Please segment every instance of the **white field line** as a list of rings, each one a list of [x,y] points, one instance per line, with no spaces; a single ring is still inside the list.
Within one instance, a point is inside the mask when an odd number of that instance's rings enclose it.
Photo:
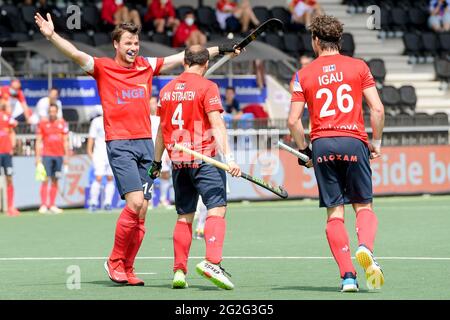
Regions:
[[[251,260],[330,260],[334,257],[303,256],[233,256],[225,257],[223,259]],[[12,257],[10,258],[0,258],[0,261],[56,261],[79,260],[104,260],[108,257]],[[377,257],[377,260],[405,260],[446,261],[450,261],[450,257],[397,257]],[[144,260],[171,260],[174,258],[171,256],[155,256],[153,257],[138,257],[135,259]],[[204,256],[192,256],[191,259],[204,259]]]

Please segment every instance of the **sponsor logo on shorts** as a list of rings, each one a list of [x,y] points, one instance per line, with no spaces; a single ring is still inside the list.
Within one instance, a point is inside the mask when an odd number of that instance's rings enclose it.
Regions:
[[[358,157],[357,155],[353,155],[343,154],[345,155],[339,154],[334,154],[330,155],[326,155],[320,156],[317,158],[317,163],[319,163],[331,161],[337,161],[354,162],[358,162]]]

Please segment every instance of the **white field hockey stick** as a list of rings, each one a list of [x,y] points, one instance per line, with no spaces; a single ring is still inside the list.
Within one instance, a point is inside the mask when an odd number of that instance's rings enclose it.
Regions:
[[[279,148],[289,152],[290,153],[301,159],[302,161],[307,162],[311,159],[307,156],[308,155],[303,154],[289,146],[285,144],[278,140],[277,145]]]
[[[240,42],[236,46],[235,48],[241,50],[245,48],[249,44],[256,39],[257,39],[260,34],[270,29],[281,28],[283,27],[283,23],[280,19],[272,18],[263,23],[250,34]],[[210,75],[233,57],[233,54],[226,54],[210,68],[209,68],[205,74],[205,77],[208,77]]]
[[[225,171],[229,171],[229,166],[224,163],[211,158],[207,156],[190,149],[184,146],[178,144],[174,144],[173,148],[191,155],[198,159],[200,159],[207,163],[208,163],[216,167]],[[272,192],[280,197],[284,199],[288,197],[288,193],[280,186],[275,187],[266,182],[262,179],[254,177],[248,174],[241,172],[241,177],[258,185]]]

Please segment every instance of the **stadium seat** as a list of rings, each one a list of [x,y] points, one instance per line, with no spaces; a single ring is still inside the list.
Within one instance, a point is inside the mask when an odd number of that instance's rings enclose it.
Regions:
[[[416,113],[414,116],[414,121],[416,126],[432,126],[433,124],[433,116],[431,116],[426,113],[420,112],[422,113]]]
[[[417,102],[417,97],[415,89],[413,86],[407,85],[408,86],[403,86],[399,88],[401,103],[402,108],[402,112],[404,112],[410,114],[414,114]]]
[[[386,69],[385,65],[384,60],[375,58],[376,59],[371,59],[368,63],[368,65],[374,78],[378,83],[383,84],[386,76]]]
[[[26,26],[21,16],[21,13],[17,5],[7,4],[0,7],[0,21],[2,21],[3,19],[2,25],[8,26],[11,31],[14,32],[20,32],[25,33],[28,31]]]
[[[202,6],[197,9],[196,13],[197,17],[197,22],[200,29],[205,30],[210,32],[219,31],[220,27],[217,21],[214,9],[210,7],[204,6]]]
[[[86,27],[83,29],[90,30],[98,30],[98,26],[100,21],[100,14],[96,6],[88,5],[90,6],[85,6],[81,9],[82,13],[82,23],[83,27]]]
[[[289,11],[284,7],[278,6],[274,6],[270,11],[273,18],[276,18],[282,21],[285,27],[285,28],[289,29],[289,27],[291,24],[291,15]]]
[[[172,46],[172,42],[171,37],[165,34],[164,34],[157,33],[153,34],[151,38],[152,40],[153,41],[170,47]]]
[[[93,40],[90,36],[85,33],[80,32],[76,32],[72,34],[72,38],[74,41],[81,42],[85,44],[87,44],[93,46],[94,44]]]
[[[265,37],[264,38],[264,42],[282,51],[285,51],[284,42],[282,37],[275,33],[267,33]]]
[[[391,18],[392,23],[391,23],[393,30],[398,31],[403,31],[407,30],[407,26],[409,22],[408,12],[402,8],[396,7],[391,10]]]
[[[450,61],[446,59],[436,59],[434,63],[435,70],[438,80],[444,81],[448,83],[450,82]]]
[[[271,14],[267,7],[261,6],[256,6],[252,8],[256,16],[261,23],[271,18]]]
[[[35,6],[31,5],[24,5],[19,9],[21,10],[21,14],[26,25],[27,29],[37,31],[38,29],[36,25],[34,17],[37,10]]]
[[[448,126],[449,124],[449,116],[447,113],[443,112],[438,112],[434,114],[433,115],[433,125],[442,126]]]
[[[428,13],[425,11],[419,8],[411,7],[413,8],[409,8],[408,12],[409,16],[410,25],[416,29],[421,30],[426,30],[427,26]]]
[[[439,46],[438,37],[436,33],[432,32],[423,32],[422,34],[421,32],[422,49],[424,54],[430,56],[435,56],[438,54]]]
[[[79,115],[77,109],[71,108],[62,108],[63,117],[65,121],[70,122],[78,122],[79,118]]]
[[[183,5],[176,8],[176,15],[178,19],[182,20],[188,11],[189,12],[195,12],[195,10],[193,6],[187,5]]]
[[[28,34],[26,33],[15,32],[11,34],[11,38],[17,41],[18,42],[23,42],[30,41],[30,38]]]
[[[401,100],[399,90],[392,86],[384,86],[381,90],[381,99],[386,108],[385,112],[391,115],[396,115],[400,112],[399,108],[398,108],[401,102]]]
[[[303,42],[299,35],[295,33],[285,33],[283,39],[285,49],[288,54],[296,58],[298,58],[304,50]]]
[[[417,57],[421,55],[422,53],[422,48],[423,48],[421,39],[419,35],[415,33],[410,32],[403,34],[403,41],[405,48],[405,54],[409,55],[411,57]]]
[[[304,53],[306,54],[310,54],[310,55],[314,54],[314,50],[312,46],[312,41],[311,34],[309,33],[303,33],[302,32],[301,37],[303,41]]]
[[[109,34],[100,32],[96,32],[93,37],[93,41],[95,46],[99,46],[105,44],[111,43],[111,37]]]
[[[352,57],[354,54],[355,49],[355,45],[354,40],[352,34],[348,33],[344,33],[342,36],[342,43],[341,54]]]
[[[438,33],[439,49],[441,57],[450,57],[450,32],[445,32],[447,33]]]

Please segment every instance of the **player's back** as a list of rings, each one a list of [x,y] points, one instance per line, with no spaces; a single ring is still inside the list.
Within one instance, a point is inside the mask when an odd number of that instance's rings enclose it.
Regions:
[[[366,63],[361,60],[337,54],[326,56],[320,56],[309,65],[295,74],[293,90],[293,101],[303,101],[307,103],[311,121],[311,141],[321,137],[342,136],[354,137],[367,142],[367,134],[365,130],[362,109],[362,100],[363,90],[375,85],[373,78]]]
[[[214,140],[211,133],[211,125],[209,121],[207,113],[211,111],[222,111],[221,99],[217,85],[199,74],[184,72],[178,77],[169,82],[160,92],[160,104],[158,109],[163,133],[164,141],[170,152],[170,144],[175,141],[179,142],[200,152],[208,153],[209,146]]]

